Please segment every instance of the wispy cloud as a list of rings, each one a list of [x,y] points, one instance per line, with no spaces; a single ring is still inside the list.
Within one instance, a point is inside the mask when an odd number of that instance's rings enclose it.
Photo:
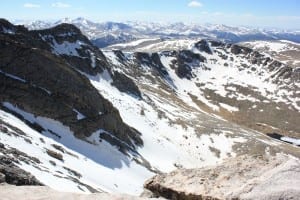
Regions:
[[[71,7],[71,5],[66,3],[58,2],[53,3],[51,6],[57,8],[67,8]]]
[[[23,6],[26,8],[39,8],[42,7],[38,4],[29,3],[25,3]]]
[[[188,3],[188,7],[202,7],[203,5],[201,2],[197,1],[190,1],[192,2]]]

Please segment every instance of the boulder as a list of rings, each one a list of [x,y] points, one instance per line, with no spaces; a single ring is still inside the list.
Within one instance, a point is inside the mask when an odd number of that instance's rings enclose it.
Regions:
[[[167,174],[163,174],[157,175],[146,182],[144,186],[155,194],[169,199],[176,200],[205,199],[265,199],[300,199],[300,159],[282,154],[278,154],[275,156],[249,156],[245,155],[230,159],[216,166],[200,168],[201,169],[180,169]]]

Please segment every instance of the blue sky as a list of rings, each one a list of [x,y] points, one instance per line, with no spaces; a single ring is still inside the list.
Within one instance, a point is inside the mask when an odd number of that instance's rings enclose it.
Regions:
[[[260,27],[273,27],[293,29],[300,29],[300,0],[61,0],[63,1],[47,0],[40,1],[34,0],[1,0],[0,13],[0,17],[6,18],[10,20],[20,19],[31,20],[55,20],[66,17],[74,18],[79,17],[83,17],[97,21],[120,21],[135,20],[137,21],[172,22],[213,23],[231,25],[242,25]]]

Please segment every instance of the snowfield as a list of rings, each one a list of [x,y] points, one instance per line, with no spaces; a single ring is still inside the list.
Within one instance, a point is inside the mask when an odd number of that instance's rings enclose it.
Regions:
[[[252,42],[245,42],[245,44],[248,44],[254,47],[255,50],[264,49],[269,50],[267,51],[280,52],[286,50],[291,50],[294,48],[290,48],[288,44],[286,42],[282,41],[254,41]],[[293,43],[296,44],[298,43]]]
[[[0,119],[14,127],[20,129],[26,135],[10,136],[2,132],[0,133],[0,142],[4,144],[8,148],[16,148],[25,153],[31,156],[38,158],[41,162],[40,164],[32,165],[28,163],[20,162],[19,167],[31,173],[43,183],[56,190],[68,192],[90,193],[90,191],[83,184],[88,185],[98,190],[98,191],[127,193],[136,195],[141,193],[144,180],[154,175],[145,168],[131,160],[123,154],[116,148],[104,141],[99,142],[99,135],[101,130],[95,133],[85,141],[75,138],[70,130],[59,122],[54,120],[42,117],[36,117],[17,108],[6,102],[5,106],[18,113],[31,122],[37,122],[48,131],[41,134],[32,129],[22,121],[10,114],[4,111],[0,110]],[[47,149],[63,154],[63,161],[58,160],[50,156],[46,152]],[[79,173],[81,177],[77,177],[70,173],[69,169],[73,170]],[[57,150],[53,145],[61,146],[64,150],[64,153]],[[58,133],[61,139],[51,133],[50,131]],[[82,184],[74,182],[72,178],[79,180]],[[30,139],[31,143],[26,142],[26,139]],[[56,163],[56,165],[51,164],[51,161]],[[9,131],[12,131],[8,126]]]
[[[105,50],[110,50],[117,49],[130,52],[158,52],[168,50],[175,50],[190,49],[196,42],[200,40],[199,38],[195,39],[187,39],[189,38],[183,39],[165,39],[156,38],[152,39],[140,39],[132,42],[126,43],[117,44],[106,47]]]
[[[157,113],[152,106],[129,95],[120,92],[114,87],[110,85],[111,79],[108,74],[104,72],[103,74],[95,77],[88,76],[95,87],[104,96],[109,99],[120,112],[122,119],[128,124],[134,127],[142,133],[142,138],[144,142],[144,146],[137,151],[156,168],[161,171],[166,172],[176,169],[177,165],[187,168],[191,168],[215,164],[222,159],[215,156],[214,153],[209,150],[209,146],[219,148],[225,155],[232,152],[231,148],[234,143],[244,141],[240,138],[225,138],[229,141],[220,146],[216,144],[203,142],[203,140],[197,136],[192,128],[184,129],[178,125],[168,125],[168,121],[163,119],[159,119]],[[152,96],[151,99],[163,109],[167,110],[171,113],[177,113],[176,108],[171,105],[161,103]],[[225,139],[223,135],[213,135],[209,138],[213,140],[223,140]],[[140,115],[141,109],[144,109],[145,115]],[[184,135],[187,137],[186,141],[184,141]]]
[[[122,43],[113,45],[110,46],[110,49],[119,49],[130,48],[135,47],[142,44],[142,43],[154,41],[159,40],[159,38],[146,38],[144,39],[140,39],[126,43]]]

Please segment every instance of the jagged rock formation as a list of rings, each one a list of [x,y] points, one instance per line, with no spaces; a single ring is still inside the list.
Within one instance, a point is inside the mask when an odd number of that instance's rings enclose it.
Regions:
[[[166,174],[158,175],[146,182],[145,187],[157,195],[173,200],[220,199],[276,199],[296,199],[300,198],[299,180],[300,176],[300,170],[299,172],[300,163],[299,159],[294,158],[284,155],[278,155],[274,156],[258,156],[254,157],[244,156],[230,159],[223,163],[214,167],[209,167],[198,169],[182,169]]]

